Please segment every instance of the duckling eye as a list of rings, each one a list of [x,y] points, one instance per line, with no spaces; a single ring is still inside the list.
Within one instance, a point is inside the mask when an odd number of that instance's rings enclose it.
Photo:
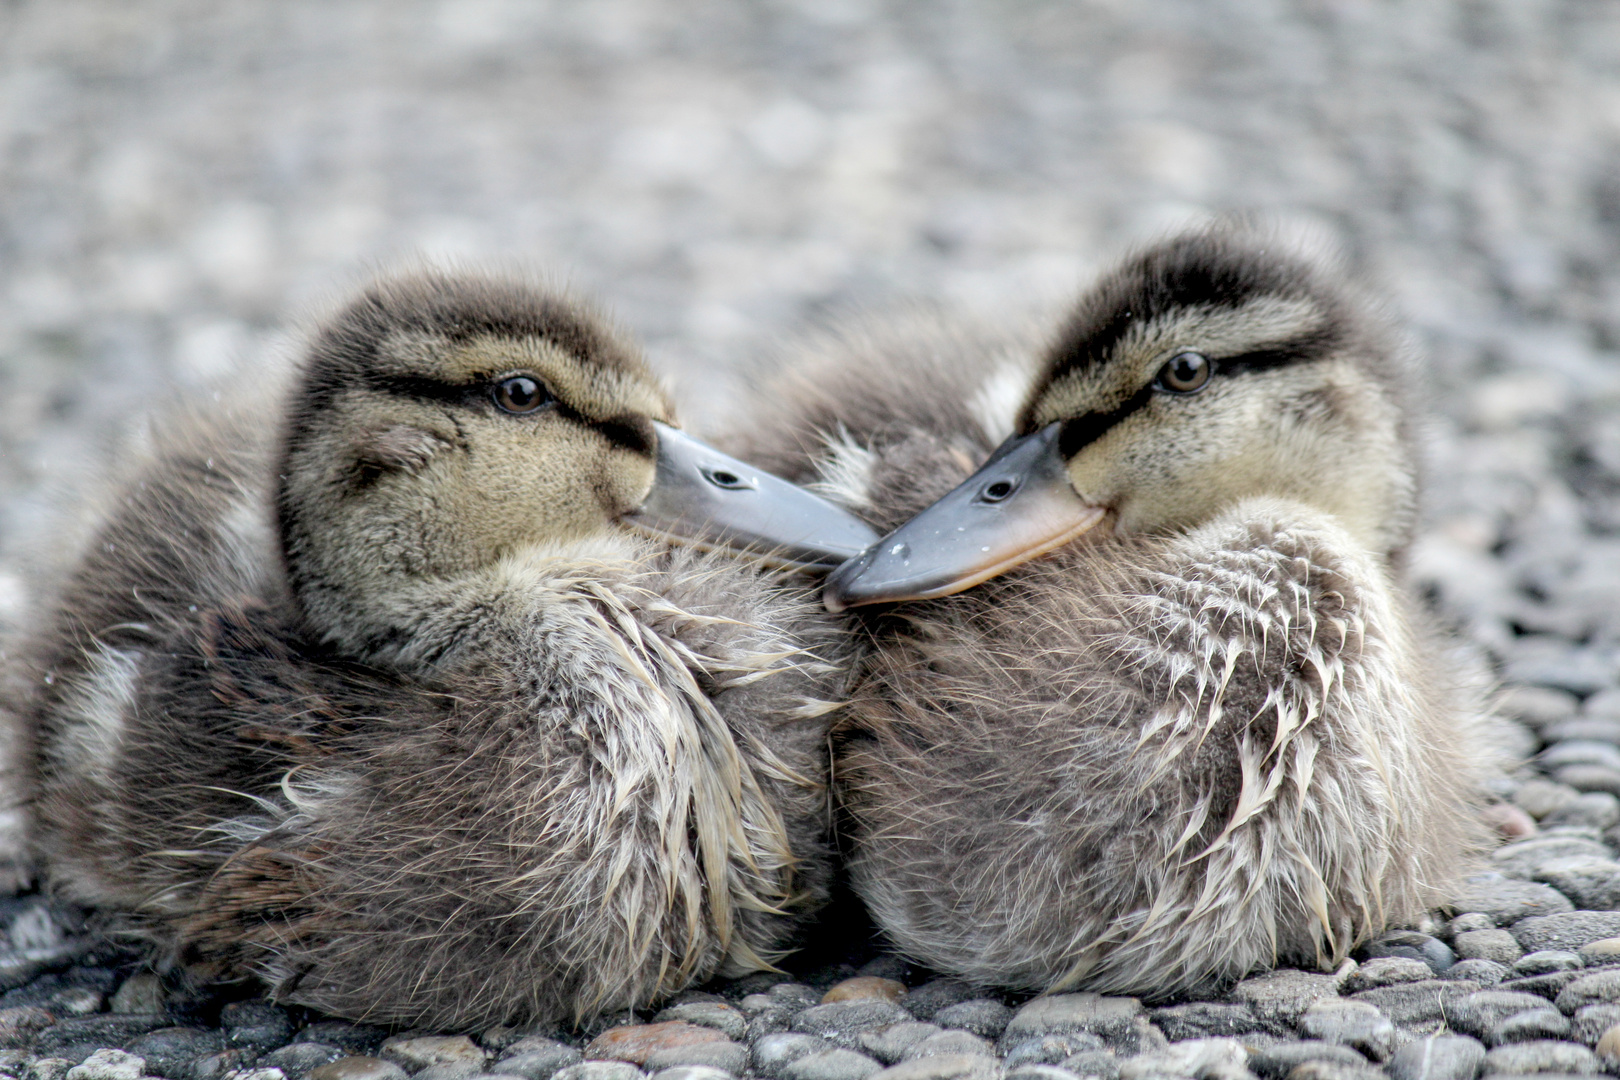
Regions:
[[[528,376],[511,376],[500,381],[493,386],[492,395],[495,402],[502,410],[514,414],[532,413],[555,400],[542,383]]]
[[[1180,353],[1170,359],[1161,369],[1155,381],[1156,387],[1175,393],[1191,393],[1202,389],[1208,382],[1213,372],[1213,365],[1207,357],[1198,353],[1189,351]]]

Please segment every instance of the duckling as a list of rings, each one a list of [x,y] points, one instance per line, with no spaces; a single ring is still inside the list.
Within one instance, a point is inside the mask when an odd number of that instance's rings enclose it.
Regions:
[[[829,887],[826,733],[845,646],[793,569],[827,569],[877,538],[848,513],[679,432],[668,397],[629,341],[587,308],[518,278],[426,272],[377,281],[316,331],[291,386],[246,386],[244,405],[196,412],[166,432],[127,482],[28,652],[29,697],[15,706],[31,745],[35,842],[46,885],[54,894],[103,913],[110,929],[151,940],[161,960],[213,980],[259,975],[278,998],[358,1020],[464,1030],[488,1023],[570,1022],[647,1003],[715,974],[756,970],[781,957]]]
[[[1083,296],[1043,354],[1022,351],[1016,334],[996,351],[976,342],[896,346],[904,375],[868,381],[888,343],[856,334],[844,368],[829,343],[793,377],[821,389],[747,437],[788,475],[815,482],[884,528],[917,514],[827,579],[826,606],[852,612],[867,637],[834,760],[853,885],[892,944],[916,961],[978,984],[1042,991],[1076,988],[1170,1000],[1285,962],[1330,970],[1370,936],[1417,919],[1446,896],[1484,840],[1475,807],[1490,758],[1478,686],[1454,662],[1401,575],[1419,491],[1405,356],[1373,308],[1332,270],[1252,232],[1228,225],[1172,238],[1132,256]]]

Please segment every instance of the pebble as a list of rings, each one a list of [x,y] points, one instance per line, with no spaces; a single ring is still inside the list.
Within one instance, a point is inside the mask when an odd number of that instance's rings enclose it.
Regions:
[[[161,979],[156,974],[142,973],[126,979],[109,1001],[109,1010],[114,1013],[156,1014],[165,1011],[165,997]]]
[[[1492,1046],[1543,1039],[1562,1039],[1570,1034],[1570,1020],[1556,1009],[1548,1007],[1513,1014],[1502,1021],[1488,1031],[1485,1042]]]
[[[1252,1071],[1262,1077],[1287,1077],[1296,1067],[1309,1062],[1322,1061],[1353,1066],[1364,1066],[1368,1063],[1360,1053],[1346,1046],[1316,1041],[1295,1041],[1279,1043],[1259,1050],[1250,1057],[1248,1064]]]
[[[1499,984],[1511,976],[1511,970],[1505,965],[1490,960],[1477,959],[1473,960],[1461,960],[1445,973],[1444,978],[1448,981],[1470,981],[1478,983],[1482,986],[1493,986]]]
[[[56,1017],[45,1009],[35,1006],[19,1006],[0,1010],[0,1047],[27,1047],[38,1033],[56,1022]]]
[[[739,1009],[722,1001],[685,1002],[665,1009],[654,1017],[654,1022],[678,1021],[716,1029],[731,1039],[741,1039],[745,1037],[748,1026],[748,1017]]]
[[[1067,1069],[1045,1064],[1031,1064],[1014,1067],[1006,1065],[1002,1080],[1080,1080],[1079,1075]]]
[[[1104,996],[1092,993],[1053,994],[1034,999],[1017,1011],[1006,1024],[1001,1039],[1004,1046],[1014,1046],[1038,1036],[1082,1032],[1096,1035],[1108,1043],[1124,1043],[1135,1031],[1134,1021],[1144,1013],[1140,1000],[1132,997]]]
[[[91,1050],[113,1046],[121,1046],[139,1036],[172,1024],[168,1017],[159,1015],[108,1014],[64,1019],[38,1033],[34,1041],[33,1050],[40,1057],[70,1057],[74,1048],[85,1047],[85,1054]]]
[[[1436,974],[1444,972],[1455,963],[1456,957],[1450,947],[1435,937],[1420,932],[1403,930],[1389,932],[1364,946],[1362,952],[1363,958],[1403,957],[1423,962]]]
[[[583,1061],[577,1064],[566,1067],[555,1074],[551,1080],[642,1080],[644,1074],[634,1065],[619,1061]]]
[[[1001,1069],[994,1057],[971,1055],[943,1055],[934,1057],[906,1061],[872,1075],[881,1080],[1000,1080]]]
[[[751,1065],[754,1072],[767,1077],[778,1077],[783,1066],[804,1056],[833,1049],[832,1044],[814,1036],[788,1032],[769,1034],[751,1044]]]
[[[1620,907],[1620,864],[1612,859],[1580,856],[1564,859],[1555,859],[1541,865],[1534,874],[1535,878],[1555,888],[1573,901],[1578,908],[1589,910],[1613,910]]]
[[[1497,697],[1496,708],[1505,715],[1538,729],[1576,716],[1580,706],[1580,699],[1568,691],[1535,685],[1515,685],[1505,690]]]
[[[102,1049],[94,1052],[82,1063],[68,1070],[66,1074],[66,1080],[138,1080],[143,1074],[146,1064],[143,1058],[118,1049]]]
[[[874,1059],[846,1048],[834,1047],[797,1058],[781,1067],[775,1075],[782,1080],[862,1080],[881,1071],[883,1067]]]
[[[1481,821],[1488,826],[1503,840],[1514,841],[1531,837],[1537,835],[1539,831],[1535,820],[1521,808],[1511,803],[1495,803],[1481,807],[1478,812]]]
[[[27,1067],[26,1080],[64,1080],[68,1071],[75,1066],[74,1062],[66,1059],[53,1057],[41,1057],[36,1059]]]
[[[189,1067],[190,1080],[219,1080],[227,1074],[239,1071],[251,1063],[258,1055],[255,1051],[245,1048],[232,1048],[195,1059]],[[403,1071],[396,1066],[389,1066],[403,1077]]]
[[[413,1074],[426,1068],[448,1066],[465,1070],[470,1074],[484,1065],[487,1054],[467,1036],[428,1036],[390,1039],[381,1044],[380,1057],[394,1062]],[[618,1055],[598,1054],[597,1057],[617,1057]]]
[[[642,1065],[649,1072],[680,1066],[700,1066],[718,1069],[731,1074],[740,1075],[746,1071],[749,1055],[747,1047],[730,1041],[723,1041],[661,1048],[648,1055]]]
[[[341,1058],[312,1069],[307,1080],[405,1080],[407,1074],[399,1065],[376,1057],[356,1055]]]
[[[1588,967],[1620,962],[1620,937],[1602,939],[1582,945],[1577,953]]]
[[[1578,1009],[1588,1005],[1620,1002],[1620,967],[1610,967],[1583,975],[1564,986],[1557,996],[1556,1003],[1559,1009],[1567,1014],[1573,1013]]]
[[[1079,1054],[1097,1051],[1106,1051],[1105,1044],[1098,1036],[1082,1032],[1074,1032],[1060,1035],[1048,1035],[1022,1042],[1005,1053],[1005,1064],[1010,1068],[1016,1065],[1029,1064],[1059,1064]]]
[[[1426,980],[1432,977],[1433,973],[1428,965],[1422,961],[1403,957],[1379,957],[1360,964],[1344,978],[1339,987],[1341,993],[1346,994],[1379,987]]]
[[[1496,920],[1490,916],[1479,912],[1470,912],[1456,915],[1447,923],[1447,933],[1453,936],[1462,933],[1496,928]]]
[[[69,987],[51,995],[47,1004],[52,1012],[66,1016],[77,1016],[90,1015],[100,1012],[106,1003],[106,996],[95,990],[85,987]]]
[[[1581,795],[1550,813],[1541,821],[1545,827],[1573,826],[1590,828],[1602,831],[1620,822],[1620,799],[1608,792],[1591,792]],[[1620,722],[1608,721],[1613,727],[1620,742]]]
[[[1149,1014],[1149,1019],[1173,1042],[1191,1039],[1241,1035],[1260,1030],[1261,1025],[1253,1010],[1246,1004],[1212,1003],[1190,1003],[1154,1009]]]
[[[1309,1006],[1318,1000],[1338,997],[1337,981],[1334,975],[1309,973],[1292,969],[1279,970],[1243,980],[1233,986],[1228,995],[1232,1001],[1248,1005],[1260,1022],[1269,1030],[1290,1031]]]
[[[1593,792],[1620,793],[1620,766],[1582,763],[1563,766],[1552,773],[1555,778],[1583,792]]]
[[[1544,866],[1560,861],[1578,858],[1608,860],[1612,858],[1610,850],[1598,840],[1582,836],[1563,834],[1544,835],[1539,836],[1504,845],[1491,854],[1490,861],[1493,869],[1506,875],[1531,880],[1536,878]]]
[[[1497,989],[1535,994],[1553,1000],[1571,982],[1582,977],[1584,972],[1580,970],[1552,972],[1548,974],[1505,979]]]
[[[895,1002],[906,996],[907,990],[904,984],[894,979],[869,976],[859,976],[838,982],[821,997],[821,1004],[845,1001],[874,999]]]
[[[1580,954],[1566,950],[1548,949],[1526,954],[1512,964],[1513,974],[1522,976],[1547,974],[1557,972],[1580,970],[1585,966]]]
[[[1473,1080],[1484,1066],[1486,1048],[1476,1039],[1455,1035],[1437,1035],[1414,1040],[1395,1052],[1387,1063],[1387,1069],[1392,1080]]]
[[[1595,1045],[1603,1035],[1611,1029],[1620,1025],[1620,1004],[1600,1004],[1579,1007],[1571,1019],[1571,1027],[1569,1038],[1589,1046]]]
[[[226,1029],[228,1045],[265,1052],[287,1044],[292,1038],[294,1027],[285,1010],[280,1007],[261,1002],[237,1002],[225,1006],[221,1011],[221,1025]]]
[[[271,1052],[260,1058],[255,1065],[278,1068],[291,1080],[302,1080],[318,1067],[335,1062],[347,1056],[341,1048],[324,1044],[309,1042],[295,1042]]]
[[[938,1025],[916,1021],[891,1025],[874,1031],[863,1032],[859,1038],[859,1050],[870,1054],[886,1064],[894,1064],[901,1060],[910,1048],[942,1030]]]
[[[1511,931],[1521,946],[1528,952],[1549,949],[1577,950],[1587,944],[1606,938],[1620,936],[1620,912],[1573,911],[1564,913],[1526,918],[1514,924]]]
[[[1446,1003],[1444,1018],[1451,1028],[1483,1040],[1487,1039],[1490,1031],[1507,1018],[1519,1013],[1548,1008],[1547,1000],[1536,995],[1502,990],[1483,990],[1454,998]]]
[[[1572,902],[1556,890],[1544,884],[1511,878],[1500,872],[1494,871],[1472,876],[1466,880],[1453,898],[1453,906],[1460,910],[1488,915],[1500,926],[1508,926],[1530,917],[1566,913],[1574,910]]]
[[[1159,1051],[1144,1054],[1122,1061],[1119,1069],[1121,1080],[1157,1080],[1162,1077],[1198,1077],[1204,1080],[1235,1080],[1250,1075],[1247,1067],[1249,1052],[1240,1041],[1229,1038],[1212,1038],[1176,1042]]]
[[[546,1039],[526,1038],[509,1047],[492,1068],[501,1073],[523,1077],[527,1080],[543,1080],[559,1069],[578,1063],[582,1057],[580,1051],[565,1044]]]
[[[1061,1063],[1061,1068],[1077,1076],[1099,1080],[1120,1080],[1120,1061],[1110,1050],[1081,1051]]]
[[[726,1036],[713,1028],[679,1021],[666,1021],[658,1023],[625,1025],[609,1029],[596,1037],[583,1051],[584,1058],[615,1060],[643,1064],[659,1051],[710,1043],[730,1043]]]
[[[823,1038],[837,1046],[853,1051],[859,1047],[859,1036],[863,1032],[913,1020],[912,1014],[899,1005],[887,1001],[870,999],[818,1005],[803,1011],[793,1018],[791,1026],[794,1031]]]
[[[282,1070],[275,1068],[254,1068],[239,1069],[225,1074],[221,1080],[286,1080]]]
[[[1395,1023],[1404,1025],[1431,1024],[1442,1020],[1448,1015],[1451,1003],[1480,989],[1479,985],[1468,981],[1448,979],[1409,983],[1372,989],[1355,994],[1351,999],[1374,1006]]]
[[[660,1070],[653,1074],[652,1080],[731,1080],[732,1074],[716,1068],[705,1066],[677,1066]]]
[[[1396,1033],[1393,1022],[1377,1008],[1365,1001],[1341,1000],[1320,1000],[1306,1010],[1299,1021],[1299,1032],[1309,1039],[1352,1047],[1373,1061],[1381,1062],[1387,1060],[1394,1048]]]
[[[188,1080],[192,1065],[197,1059],[225,1051],[225,1037],[222,1031],[183,1027],[165,1027],[142,1035],[128,1042],[124,1049],[144,1059],[148,1072],[160,1076]]]
[[[1586,1047],[1571,1042],[1541,1040],[1495,1047],[1488,1051],[1485,1060],[1486,1074],[1562,1073],[1588,1076],[1599,1071],[1599,1063],[1595,1054]]]
[[[1480,929],[1457,934],[1452,943],[1457,956],[1465,960],[1489,960],[1500,964],[1511,965],[1523,955],[1523,950],[1510,932],[1503,929]]]
[[[908,992],[898,1003],[918,1020],[931,1021],[935,1013],[948,1006],[972,1000],[980,996],[978,991],[967,984],[953,979],[946,978],[934,980]]]
[[[1620,1064],[1620,1024],[1608,1028],[1597,1041],[1594,1047],[1594,1052],[1602,1065],[1609,1071],[1615,1071]]]
[[[943,1028],[958,1028],[988,1039],[998,1039],[1006,1028],[1014,1011],[999,1001],[981,998],[958,1003],[941,1009],[933,1015],[932,1022]]]
[[[996,1052],[990,1042],[965,1030],[945,1030],[920,1041],[905,1051],[901,1060],[908,1060],[945,1055],[994,1056]]]

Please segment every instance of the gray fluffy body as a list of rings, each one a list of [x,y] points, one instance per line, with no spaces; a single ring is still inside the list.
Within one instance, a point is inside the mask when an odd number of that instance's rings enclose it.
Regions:
[[[379,282],[316,331],[299,374],[279,397],[177,416],[119,486],[39,634],[22,646],[6,713],[18,745],[7,779],[30,810],[33,859],[46,885],[206,979],[260,975],[279,998],[362,1020],[466,1030],[493,1023],[569,1022],[646,1003],[716,974],[757,970],[788,948],[830,881],[825,698],[836,694],[841,636],[793,580],[729,556],[669,548],[613,524],[651,484],[650,419],[671,422],[668,401],[631,346],[589,311],[520,280],[426,274]],[[539,372],[568,408],[531,419],[498,415],[480,383],[514,367]]]
[[[1284,961],[1329,970],[1364,940],[1439,905],[1485,843],[1476,808],[1495,758],[1479,679],[1458,662],[1402,581],[1401,560],[1413,524],[1417,477],[1404,355],[1371,307],[1327,267],[1288,253],[1273,239],[1222,226],[1149,247],[1100,280],[1051,337],[959,329],[930,312],[827,334],[802,348],[762,390],[735,448],[892,529],[957,485],[1010,433],[1121,416],[1067,456],[1076,493],[1109,510],[1108,526],[961,594],[853,611],[866,644],[835,750],[835,780],[853,884],[890,940],[912,959],[979,984],[1034,990],[1076,988],[1164,999],[1201,991]],[[1232,368],[1198,395],[1141,394],[1166,358],[1193,348]]]

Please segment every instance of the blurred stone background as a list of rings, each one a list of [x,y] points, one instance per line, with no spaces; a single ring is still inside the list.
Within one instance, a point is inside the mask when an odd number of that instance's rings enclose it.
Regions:
[[[514,260],[544,268],[611,307],[674,378],[698,426],[722,414],[729,389],[789,334],[839,311],[921,296],[979,315],[1012,318],[1059,303],[1127,245],[1215,211],[1255,210],[1327,233],[1390,299],[1433,361],[1437,411],[1430,520],[1416,565],[1442,603],[1516,680],[1541,685],[1520,711],[1535,724],[1607,707],[1620,671],[1620,8],[1610,0],[272,0],[0,0],[0,625],[21,610],[29,581],[17,554],[42,534],[52,489],[94,472],[101,455],[152,406],[250,371],[285,350],[299,321],[375,267],[414,257]]]

